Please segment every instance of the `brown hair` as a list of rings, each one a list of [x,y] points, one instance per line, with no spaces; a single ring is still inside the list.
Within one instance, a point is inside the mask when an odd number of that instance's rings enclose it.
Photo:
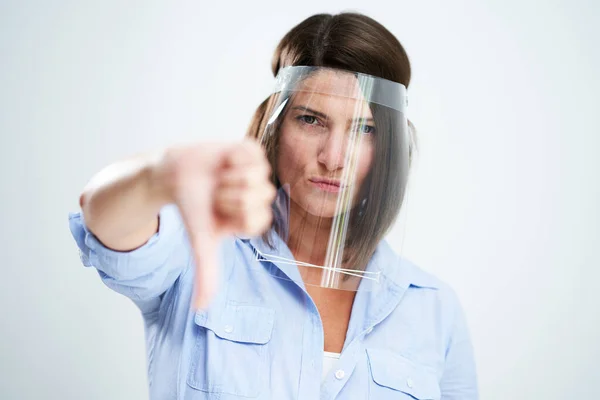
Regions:
[[[401,44],[385,27],[371,18],[357,13],[342,13],[337,15],[319,14],[309,17],[293,28],[283,37],[276,49],[272,61],[272,71],[275,77],[280,68],[291,66],[308,66],[336,68],[371,75],[400,83],[408,88],[411,75],[409,59]],[[363,213],[356,209],[352,213],[346,243],[345,261],[349,268],[364,268],[374,252],[379,242],[383,238],[398,216],[405,192],[408,174],[405,160],[400,159],[400,154],[408,154],[408,169],[411,164],[416,144],[414,127],[409,123],[409,140],[406,144],[398,134],[402,121],[400,113],[387,107],[371,104],[371,109],[377,129],[374,163],[367,179],[368,185],[362,188],[359,199],[366,199],[368,204]],[[277,102],[278,95],[271,95],[257,108],[246,136],[261,140],[269,118]],[[275,175],[278,145],[278,134],[263,142],[273,171],[272,182],[278,187],[279,183]]]

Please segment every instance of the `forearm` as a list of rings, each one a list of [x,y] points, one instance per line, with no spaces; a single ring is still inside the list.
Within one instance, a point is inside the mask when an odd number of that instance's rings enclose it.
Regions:
[[[100,171],[93,177],[83,190],[80,200],[83,216],[88,229],[106,246],[114,250],[123,251],[132,250],[144,244],[158,230],[158,215],[161,207],[169,202],[164,183],[164,179],[161,167],[161,161],[164,151],[145,154],[111,164]]]

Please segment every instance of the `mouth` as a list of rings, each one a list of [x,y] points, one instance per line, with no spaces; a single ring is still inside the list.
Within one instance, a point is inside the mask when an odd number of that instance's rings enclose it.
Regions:
[[[324,191],[332,193],[338,193],[346,188],[346,186],[342,184],[339,180],[335,180],[323,178],[312,178],[308,180],[312,185]]]

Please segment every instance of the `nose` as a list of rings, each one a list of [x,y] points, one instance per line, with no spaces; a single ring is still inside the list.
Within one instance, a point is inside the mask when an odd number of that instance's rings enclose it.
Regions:
[[[344,167],[345,161],[347,142],[347,133],[340,129],[337,130],[329,132],[323,139],[318,156],[318,161],[329,171],[334,171]]]

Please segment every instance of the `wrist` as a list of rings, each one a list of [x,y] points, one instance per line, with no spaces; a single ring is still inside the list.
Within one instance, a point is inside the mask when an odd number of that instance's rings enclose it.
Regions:
[[[146,165],[144,169],[149,195],[153,203],[155,203],[160,207],[174,202],[174,193],[173,186],[174,182],[172,162],[173,153],[172,149],[167,148],[150,154]]]

